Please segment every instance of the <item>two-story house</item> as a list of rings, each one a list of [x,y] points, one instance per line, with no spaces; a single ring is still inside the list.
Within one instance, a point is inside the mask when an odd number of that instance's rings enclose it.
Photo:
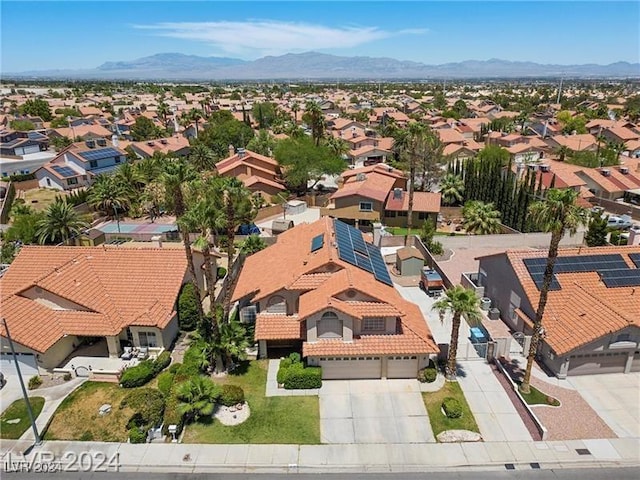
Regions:
[[[311,224],[302,224],[281,234],[277,243],[247,258],[232,295],[232,300],[240,305],[241,318],[246,321],[255,319],[255,338],[258,342],[260,357],[278,357],[293,350],[302,353],[308,364],[322,366],[324,379],[395,378],[415,378],[419,369],[427,365],[430,357],[438,354],[438,348],[418,307],[402,298],[395,289],[378,248],[364,241],[361,231],[339,221],[325,217]]]
[[[40,187],[67,190],[89,186],[96,175],[110,173],[121,164],[126,162],[126,152],[103,139],[89,140],[83,143],[74,143],[36,171],[35,175]]]

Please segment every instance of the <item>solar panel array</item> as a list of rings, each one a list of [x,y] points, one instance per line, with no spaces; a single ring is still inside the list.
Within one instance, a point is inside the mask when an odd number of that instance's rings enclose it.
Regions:
[[[320,249],[324,244],[324,234],[320,234],[312,239],[311,246],[311,252],[314,252]]]
[[[98,160],[120,156],[121,154],[119,151],[109,147],[110,148],[105,148],[80,152],[79,151],[79,155],[87,161]]]
[[[640,268],[640,253],[632,253],[630,254],[629,255],[630,259],[631,259],[637,268]]]
[[[72,169],[72,168],[64,166],[63,166],[56,165],[52,166],[53,170],[65,178],[72,177],[79,175],[80,174]]]
[[[394,285],[393,284],[379,249],[375,246],[364,241],[362,234],[359,230],[344,223],[334,219],[334,225],[336,241],[338,249],[339,258],[368,272],[373,274],[377,280],[390,286]]]
[[[617,287],[623,287],[640,286],[640,269],[635,269],[628,268],[624,269],[603,271],[600,275],[601,279],[608,288]]]
[[[559,290],[561,287],[555,275],[559,273],[598,272],[602,276],[608,272],[613,271],[629,271],[628,266],[621,254],[608,254],[604,255],[585,255],[558,257],[554,269],[554,275],[551,283],[550,290]],[[539,291],[542,287],[544,272],[546,268],[547,257],[539,258],[524,259],[525,265],[529,273]]]

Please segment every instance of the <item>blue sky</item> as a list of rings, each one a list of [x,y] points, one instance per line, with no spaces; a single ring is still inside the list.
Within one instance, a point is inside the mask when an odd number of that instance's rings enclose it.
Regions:
[[[1,71],[6,72],[49,69],[93,68],[106,61],[130,60],[156,53],[173,52],[209,56],[226,56],[248,59],[314,50],[337,55],[383,56],[435,64],[473,59],[484,60],[493,58],[563,64],[629,62],[639,62],[640,2],[471,1],[351,2],[346,1],[246,2],[179,2],[173,1],[117,2],[32,2],[3,0],[0,7],[1,29]]]

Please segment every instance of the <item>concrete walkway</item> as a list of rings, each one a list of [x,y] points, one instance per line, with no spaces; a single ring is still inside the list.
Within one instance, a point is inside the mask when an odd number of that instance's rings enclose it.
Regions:
[[[597,440],[541,442],[485,442],[448,444],[426,443],[419,444],[249,445],[142,444],[48,441],[30,451],[27,460],[42,452],[50,452],[57,459],[72,452],[85,455],[99,452],[106,456],[109,472],[176,472],[184,474],[202,472],[238,473],[409,472],[441,471],[457,468],[505,471],[505,463],[514,464],[516,470],[531,470],[531,462],[538,463],[542,469],[611,466],[640,466],[639,439]],[[0,448],[2,465],[23,460],[22,454],[32,443],[23,441],[3,441]]]

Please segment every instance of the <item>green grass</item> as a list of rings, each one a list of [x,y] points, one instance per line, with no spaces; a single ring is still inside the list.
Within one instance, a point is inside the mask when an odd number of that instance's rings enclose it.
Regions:
[[[521,395],[529,405],[544,405],[559,406],[560,402],[556,399],[552,397],[545,394],[534,387],[530,385],[530,393],[525,395],[522,391],[518,391]]]
[[[457,382],[448,382],[448,380],[438,392],[424,392],[422,395],[427,410],[434,435],[434,437],[444,431],[457,429],[466,430],[479,433],[478,427],[461,389]],[[447,418],[441,411],[442,402],[447,397],[452,397],[457,399],[462,406],[463,414],[461,418]]]
[[[0,439],[19,439],[24,433],[31,426],[26,403],[23,398],[11,404],[0,417]],[[34,420],[38,417],[44,405],[45,401],[44,397],[30,397],[29,400],[34,416]],[[5,423],[9,420],[16,419],[19,418],[21,422],[15,423]]]
[[[320,444],[319,401],[316,396],[292,397],[265,397],[266,380],[268,363],[264,361],[245,362],[246,371],[241,374],[228,376],[223,379],[215,379],[215,383],[228,383],[242,386],[251,411],[249,419],[238,426],[225,426],[216,420],[187,425],[183,443],[207,443],[242,444],[246,443],[261,444]]]

